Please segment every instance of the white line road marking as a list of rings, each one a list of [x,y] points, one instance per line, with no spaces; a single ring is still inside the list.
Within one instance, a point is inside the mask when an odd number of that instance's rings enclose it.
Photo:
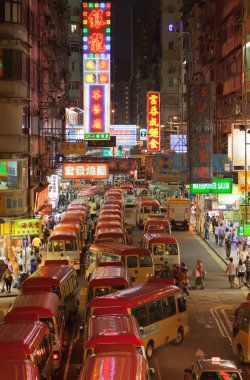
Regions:
[[[216,308],[211,308],[210,311],[212,315],[213,316],[219,330],[222,337],[224,337],[228,339],[231,344],[231,337],[227,329],[224,324],[222,319],[219,314],[219,310],[222,308],[221,306]],[[229,323],[231,322],[229,321],[228,321]],[[223,315],[224,317],[224,314]]]

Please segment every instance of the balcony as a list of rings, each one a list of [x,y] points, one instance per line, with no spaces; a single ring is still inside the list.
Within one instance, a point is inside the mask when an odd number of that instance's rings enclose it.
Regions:
[[[234,49],[239,48],[242,44],[242,35],[238,34],[237,34],[228,39],[223,45],[222,52],[222,56],[224,57],[231,53]]]

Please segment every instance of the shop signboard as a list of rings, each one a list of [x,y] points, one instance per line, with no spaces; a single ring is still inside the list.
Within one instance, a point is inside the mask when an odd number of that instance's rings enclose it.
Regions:
[[[5,223],[1,223],[0,226],[0,235],[6,235],[11,233],[11,222],[6,221]]]
[[[250,168],[249,162],[250,154],[250,135],[249,133],[245,133],[245,129],[243,124],[242,126],[239,124],[234,124],[232,130],[232,155],[233,171],[244,171],[245,167],[245,155],[247,156],[248,164],[248,171]],[[247,152],[245,152],[245,147],[247,147]]]
[[[160,145],[160,93],[158,92],[149,91],[148,93],[147,91],[147,150],[150,152],[159,152],[161,148]]]
[[[239,191],[244,192],[245,190],[246,184],[246,180],[245,171],[238,171],[238,187]],[[250,171],[247,171],[247,191],[250,192]]]
[[[46,187],[40,191],[36,192],[35,206],[34,209],[35,212],[39,210],[48,200],[49,193],[49,189],[48,186]]]
[[[60,154],[72,154],[83,155],[86,153],[87,149],[87,143],[85,142],[62,142],[60,146]]]
[[[62,170],[62,178],[65,179],[88,179],[92,180],[103,179],[108,179],[109,177],[109,165],[106,163],[63,163]]]
[[[116,146],[127,146],[131,147],[136,145],[136,133],[137,135],[136,129],[136,125],[134,124],[129,125],[125,124],[127,125],[111,125],[110,127],[110,131],[111,135],[116,137]]]
[[[84,122],[85,132],[84,139],[87,140],[106,140],[110,138],[110,86],[111,80],[110,76],[111,68],[111,22],[112,18],[111,9],[111,2],[103,3],[83,2],[83,76],[84,98]]]
[[[147,130],[145,128],[141,128],[140,131],[140,140],[142,141],[146,141],[147,139]]]
[[[222,178],[218,179],[214,178],[211,183],[200,183],[190,184],[190,193],[193,194],[212,194],[210,193],[217,194],[232,194],[233,184],[232,178]]]
[[[244,236],[250,236],[250,224],[245,224],[244,227]]]
[[[42,231],[42,223],[41,219],[20,219],[14,221],[14,225],[12,228],[12,235],[16,236],[33,235],[40,235]]]
[[[27,200],[27,192],[25,191],[17,190],[15,191],[1,191],[0,194],[0,215],[1,217],[5,216],[20,215],[24,214],[27,210],[28,209]]]
[[[237,231],[237,236],[244,236],[244,227],[242,226],[238,226]]]
[[[59,198],[59,176],[57,175],[51,175],[49,178],[50,185],[49,186],[49,192],[48,196],[50,200],[57,201]]]
[[[212,144],[213,114],[211,98],[211,87],[209,84],[195,83],[190,83],[188,90],[188,108],[189,112],[188,117],[188,177],[189,183],[209,183],[212,179]]]

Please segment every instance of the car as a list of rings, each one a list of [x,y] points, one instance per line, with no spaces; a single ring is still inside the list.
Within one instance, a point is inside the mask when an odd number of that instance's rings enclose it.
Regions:
[[[220,359],[219,357],[214,357],[210,359],[200,359],[196,361],[192,364],[191,368],[186,368],[184,371],[184,380],[226,380],[231,379],[238,380],[242,380],[242,377],[239,369],[238,369],[233,361]]]

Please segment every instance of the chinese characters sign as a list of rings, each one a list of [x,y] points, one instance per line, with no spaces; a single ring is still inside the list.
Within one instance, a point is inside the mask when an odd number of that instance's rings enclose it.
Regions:
[[[6,191],[0,192],[0,216],[5,216],[20,215],[24,214],[27,210],[28,206],[27,205],[27,193],[24,191],[17,190],[19,191]]]
[[[87,149],[87,143],[85,142],[62,142],[60,146],[60,153],[63,154],[76,154],[83,155],[86,153]]]
[[[147,125],[148,131],[147,146],[147,150],[150,152],[156,152],[160,151],[160,93],[158,92],[148,92],[147,95]]]
[[[62,178],[65,179],[108,179],[109,177],[109,167],[107,163],[65,163],[64,162],[62,170],[63,168]]]
[[[212,119],[210,86],[207,84],[192,83],[189,88],[189,114],[188,137],[188,172],[189,182],[194,183],[209,183],[212,179]]]
[[[103,139],[109,139],[110,135],[110,75],[111,53],[111,3],[84,3],[83,4],[83,72],[84,94],[84,119],[85,133],[84,140]]]
[[[11,233],[16,236],[27,235],[40,235],[42,231],[42,221],[38,219],[22,219],[18,220],[15,220],[14,223],[14,232]]]

